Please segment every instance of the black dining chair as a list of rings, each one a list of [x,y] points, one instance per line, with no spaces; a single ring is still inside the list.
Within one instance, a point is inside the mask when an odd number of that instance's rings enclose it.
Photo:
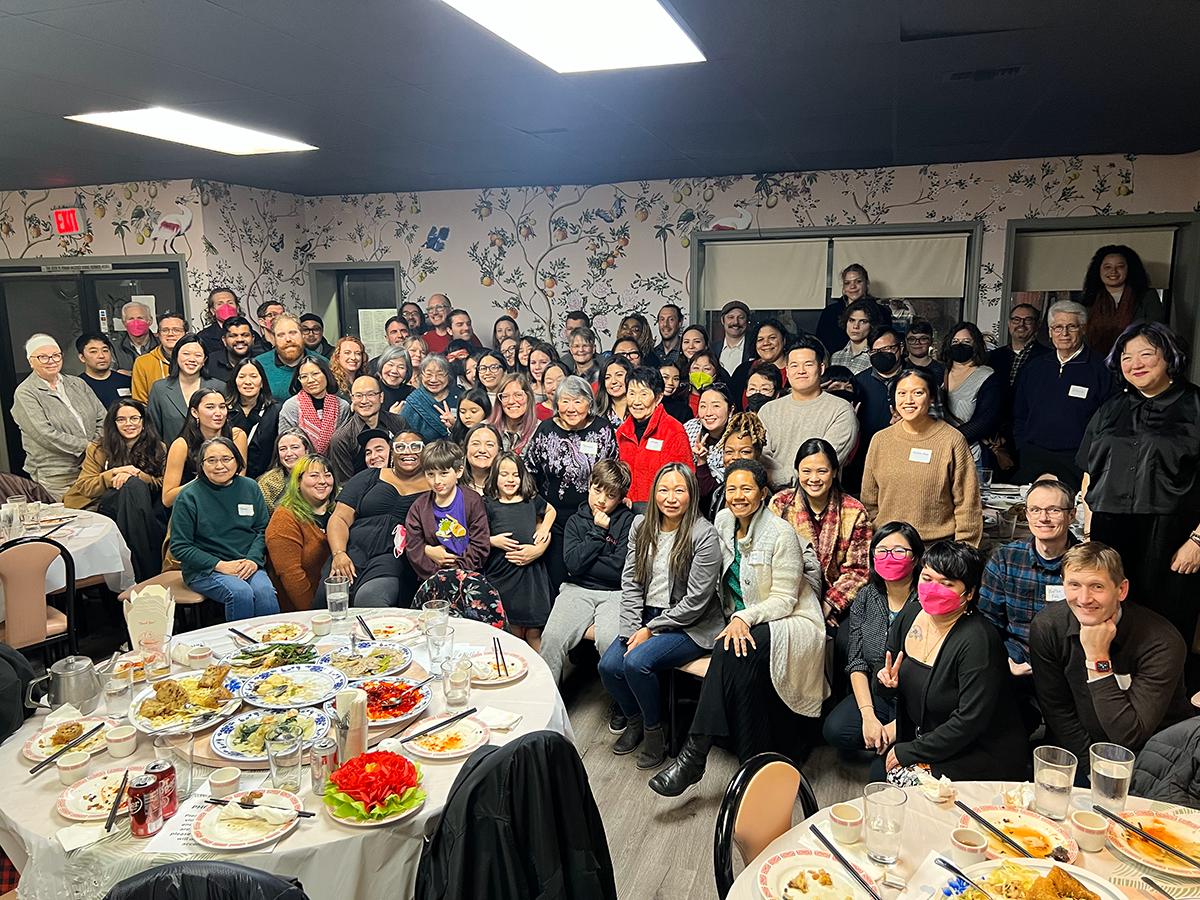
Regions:
[[[792,827],[792,816],[796,800],[800,800],[803,818],[808,819],[820,810],[811,785],[795,763],[783,754],[765,752],[756,755],[744,763],[734,775],[726,791],[718,812],[714,837],[714,869],[719,900],[724,900],[734,883],[733,854],[735,847],[744,865],[748,865],[773,841]]]
[[[201,897],[207,900],[309,900],[298,880],[285,878],[253,868],[219,861],[201,860],[187,860],[161,865],[129,877],[114,885],[105,896],[104,900],[194,900]]]

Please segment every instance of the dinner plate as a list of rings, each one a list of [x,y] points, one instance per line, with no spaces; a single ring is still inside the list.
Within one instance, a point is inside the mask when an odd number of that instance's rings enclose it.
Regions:
[[[1122,854],[1136,863],[1165,874],[1188,878],[1200,878],[1200,871],[1114,823],[1110,823],[1108,837],[1110,844]],[[1175,847],[1193,858],[1200,858],[1200,827],[1191,822],[1167,813],[1157,813],[1150,810],[1138,810],[1121,812],[1121,817]],[[1163,833],[1159,833],[1156,823],[1161,826]]]
[[[373,828],[393,824],[418,812],[426,804],[424,799],[417,806],[407,810],[379,820],[362,820],[338,817],[330,806],[323,804],[325,811],[334,822],[351,827],[360,828]]]
[[[220,821],[219,816],[222,806],[217,804],[206,804],[206,808],[198,814],[192,824],[191,836],[198,844],[209,849],[235,851],[246,850],[269,844],[281,838],[300,824],[300,816],[280,825],[273,825],[258,819]],[[250,802],[300,811],[304,808],[296,794],[285,790],[264,788],[252,793],[262,793],[261,797]],[[253,792],[249,791],[240,791],[229,795],[226,799],[232,802],[240,801]]]
[[[130,724],[143,733],[169,728],[177,729],[181,733],[193,733],[202,731],[217,724],[237,712],[241,705],[239,694],[242,684],[240,680],[229,674],[223,682],[223,686],[232,693],[233,697],[216,710],[206,709],[194,710],[190,718],[171,722],[154,722],[140,715],[140,709],[143,701],[155,695],[154,685],[149,685],[136,697],[130,707],[129,716]],[[168,679],[183,684],[195,685],[201,678],[203,673],[195,672]],[[190,723],[209,712],[216,712],[216,715],[197,724]]]
[[[385,614],[373,616],[364,616],[366,622],[377,640],[392,640],[412,636],[418,629],[417,623],[413,618],[392,614]]]
[[[796,889],[788,891],[788,897],[802,897],[806,900],[847,900],[856,896],[861,898],[868,895],[828,852],[800,848],[786,850],[772,856],[761,866],[757,879],[758,889],[764,900],[784,900],[784,890],[792,879],[804,871],[807,891]],[[812,874],[823,871],[829,875],[832,883],[827,886],[820,884]],[[856,865],[855,869],[873,889],[878,890],[872,877]]]
[[[973,807],[974,811],[1036,856],[1040,851],[1034,847],[1040,842],[1044,842],[1051,849],[1044,852],[1045,858],[1055,846],[1064,846],[1068,852],[1068,864],[1075,860],[1079,852],[1078,844],[1066,829],[1049,819],[1031,811],[991,805]],[[1019,858],[1016,852],[993,835],[989,834],[988,859],[1007,858]],[[958,827],[979,827],[965,812],[958,822]]]
[[[247,703],[264,709],[283,710],[319,704],[331,699],[348,684],[348,679],[342,672],[331,667],[318,664],[296,664],[271,669],[250,677],[242,686],[241,695]],[[264,697],[258,691],[269,678],[277,674],[305,688],[304,693],[297,695],[289,691]]]
[[[1002,860],[991,860],[974,864],[962,870],[974,880],[979,880],[990,873],[1004,862],[1013,862],[1044,874],[1057,866],[1078,880],[1087,888],[1100,896],[1104,900],[1129,900],[1124,893],[1109,882],[1081,868],[1047,859],[1018,859],[1006,858]],[[944,888],[955,877],[948,874]]]
[[[264,761],[268,759],[265,747],[261,753],[238,749],[233,746],[233,740],[239,726],[245,723],[259,720],[262,716],[273,714],[269,711],[260,709],[246,712],[224,722],[212,733],[210,741],[213,751],[222,757],[236,762],[247,761]],[[311,708],[297,709],[298,717],[314,722],[314,729],[311,735],[304,739],[303,745],[306,750],[314,742],[327,734],[330,727],[330,719],[324,712]]]
[[[490,728],[481,720],[472,716],[463,719],[443,730],[404,744],[405,751],[419,757],[437,761],[456,759],[467,756],[490,741]],[[401,740],[453,717],[453,713],[416,721],[401,736]]]
[[[389,678],[387,679],[372,679],[356,682],[354,686],[368,692],[368,723],[371,728],[401,724],[419,716],[426,710],[432,700],[433,690],[430,685],[425,685],[418,689],[419,697],[414,707],[406,712],[384,711],[390,714],[380,718],[371,718],[372,685],[399,685],[411,687],[419,683],[418,680],[405,678]],[[332,703],[326,703],[326,713],[335,714]]]
[[[529,667],[528,661],[524,657],[505,650],[503,658],[508,674],[504,674],[505,669],[498,664],[494,651],[480,650],[471,654],[470,658],[472,662],[472,684],[479,686],[497,686],[509,684],[521,679],[527,674]],[[491,674],[487,677],[479,677],[477,667],[482,664]]]
[[[34,762],[41,762],[60,750],[65,745],[53,745],[50,740],[60,725],[50,725],[40,730],[25,742],[22,752],[25,757]],[[118,723],[115,719],[107,717],[86,716],[72,721],[82,724],[84,734],[102,722],[109,726],[73,749],[77,751],[87,752],[94,757],[106,750],[105,734],[111,729],[117,727]]]
[[[384,641],[359,641],[357,645],[360,657],[367,657],[374,649],[383,648],[396,654],[390,664],[380,671],[354,675],[344,672],[351,681],[374,679],[403,672],[411,663],[413,655],[411,649],[395,643]],[[335,657],[352,654],[351,647],[345,646],[326,653],[316,661],[320,664],[338,668],[333,661]]]
[[[293,643],[305,640],[312,633],[309,625],[302,621],[296,620],[286,620],[264,623],[240,628],[246,635],[261,643]]]
[[[61,793],[57,801],[56,809],[65,818],[76,821],[106,820],[117,791],[124,777],[126,767],[122,766],[99,771],[73,784]],[[130,781],[143,773],[145,767],[139,765],[128,767]],[[117,815],[126,815],[128,811],[128,792],[125,793]]]

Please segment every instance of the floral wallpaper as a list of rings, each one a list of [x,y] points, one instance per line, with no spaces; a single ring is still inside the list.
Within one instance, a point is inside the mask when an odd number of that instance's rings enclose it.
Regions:
[[[982,326],[997,326],[1007,219],[1107,215],[1200,210],[1200,153],[1175,156],[1121,155],[750,175],[593,185],[551,185],[454,191],[309,197],[204,181],[155,181],[35,191],[0,191],[0,258],[178,253],[186,255],[193,314],[199,312],[198,297],[214,284],[231,284],[252,308],[265,299],[277,299],[295,310],[307,307],[309,262],[400,261],[403,297],[422,302],[432,293],[443,293],[472,313],[481,332],[502,312],[516,317],[525,331],[558,334],[568,310],[586,308],[603,334],[611,334],[626,311],[655,311],[665,301],[686,306],[690,287],[689,248],[693,233],[704,230],[978,220],[985,222],[981,287]],[[85,210],[86,233],[61,239],[52,232],[51,209],[75,205]]]

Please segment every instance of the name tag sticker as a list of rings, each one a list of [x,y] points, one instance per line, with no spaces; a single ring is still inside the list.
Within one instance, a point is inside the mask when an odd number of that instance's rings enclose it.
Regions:
[[[646,445],[646,449],[650,451],[661,451],[663,447],[663,440],[659,439],[649,439]]]
[[[1072,385],[1069,389],[1069,397],[1084,399],[1088,396],[1089,389],[1088,387],[1079,385]]]
[[[1045,598],[1047,602],[1065,601],[1065,590],[1063,585],[1046,585]]]
[[[254,508],[253,504],[238,504],[238,516],[254,516]]]
[[[761,565],[766,563],[765,552],[761,550],[755,550],[750,553],[749,558],[750,563],[756,565]]]
[[[924,463],[929,464],[932,458],[932,449],[912,448],[909,458],[909,461]]]
[[[598,442],[594,441],[581,441],[579,445],[580,452],[585,455],[594,456],[598,455]]]
[[[131,388],[118,388],[117,392],[119,396],[131,396]]]

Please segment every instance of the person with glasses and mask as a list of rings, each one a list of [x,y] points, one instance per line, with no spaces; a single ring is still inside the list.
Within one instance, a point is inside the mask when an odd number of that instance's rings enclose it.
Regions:
[[[409,423],[402,415],[389,412],[382,408],[384,393],[378,379],[365,374],[352,382],[350,393],[350,417],[333,432],[327,455],[333,472],[340,483],[344,483],[366,467],[358,440],[360,433],[369,429],[378,429],[386,433],[389,440],[399,433],[411,430]]]
[[[856,375],[855,380],[860,401],[857,410],[860,427],[859,446],[854,458],[844,469],[843,480],[846,488],[856,494],[861,486],[863,466],[870,443],[875,434],[892,425],[897,418],[892,408],[889,397],[892,385],[905,365],[903,339],[892,327],[882,327],[872,330],[867,343],[870,368]]]
[[[450,326],[450,314],[452,307],[450,300],[443,294],[434,294],[429,299],[427,309],[427,329],[421,336],[427,345],[429,353],[444,354],[449,343],[452,338]]]

